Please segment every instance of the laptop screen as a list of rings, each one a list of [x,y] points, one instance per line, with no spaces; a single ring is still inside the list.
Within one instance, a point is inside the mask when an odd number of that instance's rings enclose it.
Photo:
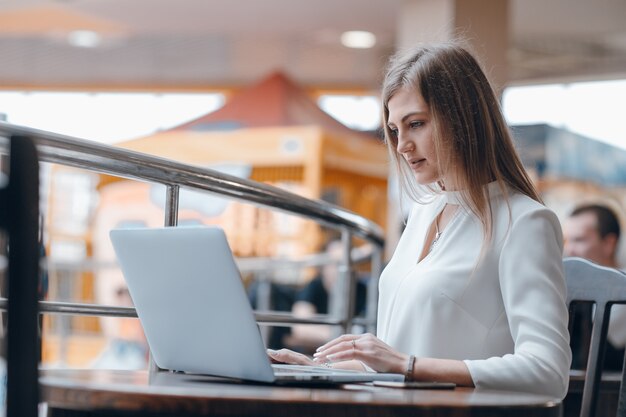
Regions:
[[[156,364],[161,368],[189,372],[269,382],[273,381],[274,377],[257,324],[232,254],[222,229],[215,227],[170,227],[153,229],[115,229],[110,232],[112,243]]]

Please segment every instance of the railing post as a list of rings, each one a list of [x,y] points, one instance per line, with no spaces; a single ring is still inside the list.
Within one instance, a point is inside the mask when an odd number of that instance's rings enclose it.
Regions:
[[[270,311],[272,308],[271,297],[272,293],[271,282],[271,278],[266,270],[257,274],[257,280],[258,284],[256,296],[256,311]],[[272,330],[270,326],[261,326],[260,331],[263,339],[266,343],[269,342],[269,338]]]
[[[68,363],[68,343],[72,331],[71,318],[70,316],[62,316],[58,318],[60,344],[58,358],[59,356],[59,362],[62,367],[66,367]],[[71,301],[72,295],[72,285],[73,273],[69,271],[57,271],[56,276],[58,298],[60,301],[67,302]]]
[[[352,234],[346,229],[342,229],[341,240],[343,250],[341,260],[338,266],[339,277],[342,284],[341,298],[343,309],[342,308],[343,330],[344,333],[350,333],[352,326],[352,320],[355,314],[356,296],[356,277],[352,269],[351,250],[352,252]]]
[[[38,340],[38,303],[37,284],[39,276],[38,222],[39,218],[39,174],[37,152],[33,142],[28,137],[12,136],[10,144],[10,166],[9,183],[7,189],[2,191],[2,203],[7,210],[3,212],[3,224],[9,233],[8,304],[6,413],[7,417],[36,417],[38,413],[39,392],[38,373],[38,365],[40,354]]]
[[[374,245],[373,251],[371,257],[371,274],[368,281],[367,288],[366,313],[367,324],[366,331],[375,334],[376,330],[378,298],[378,291],[379,279],[382,271],[383,263],[382,259],[383,253],[383,247],[381,247]]]
[[[165,213],[164,226],[169,227],[173,227],[178,225],[179,194],[180,187],[177,185],[169,185],[166,187],[165,208]],[[151,378],[154,374],[160,370],[154,361],[151,351],[149,354],[148,367],[149,377]]]
[[[177,226],[178,224],[179,195],[179,185],[168,185],[166,189],[165,210],[165,217],[164,224],[166,227],[173,226]]]

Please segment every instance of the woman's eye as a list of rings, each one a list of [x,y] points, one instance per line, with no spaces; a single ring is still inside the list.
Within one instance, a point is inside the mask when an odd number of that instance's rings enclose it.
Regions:
[[[422,121],[413,121],[409,123],[409,127],[413,129],[413,128],[417,128],[422,126],[425,123]]]
[[[391,136],[397,137],[398,135],[398,130],[394,128],[391,128],[389,129],[391,134],[393,135]]]

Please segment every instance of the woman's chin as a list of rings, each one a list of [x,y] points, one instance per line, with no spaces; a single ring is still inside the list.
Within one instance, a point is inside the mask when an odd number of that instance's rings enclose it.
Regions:
[[[421,173],[417,172],[414,176],[417,183],[424,186],[427,185],[431,185],[437,182],[437,177],[428,175],[424,175]]]

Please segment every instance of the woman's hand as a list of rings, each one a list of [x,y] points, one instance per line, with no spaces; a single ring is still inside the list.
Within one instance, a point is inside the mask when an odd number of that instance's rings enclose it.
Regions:
[[[376,337],[371,334],[354,335],[350,334],[346,334],[335,339],[318,348],[314,356],[315,363],[320,364],[328,362],[336,362],[352,360],[358,360],[367,365],[378,372],[387,372],[403,374],[405,373],[408,360],[407,354],[396,351]]]
[[[300,353],[287,349],[283,349],[277,350],[267,349],[267,353],[271,360],[275,363],[281,363],[303,365],[313,366],[317,366],[320,364],[314,361],[309,357]]]

